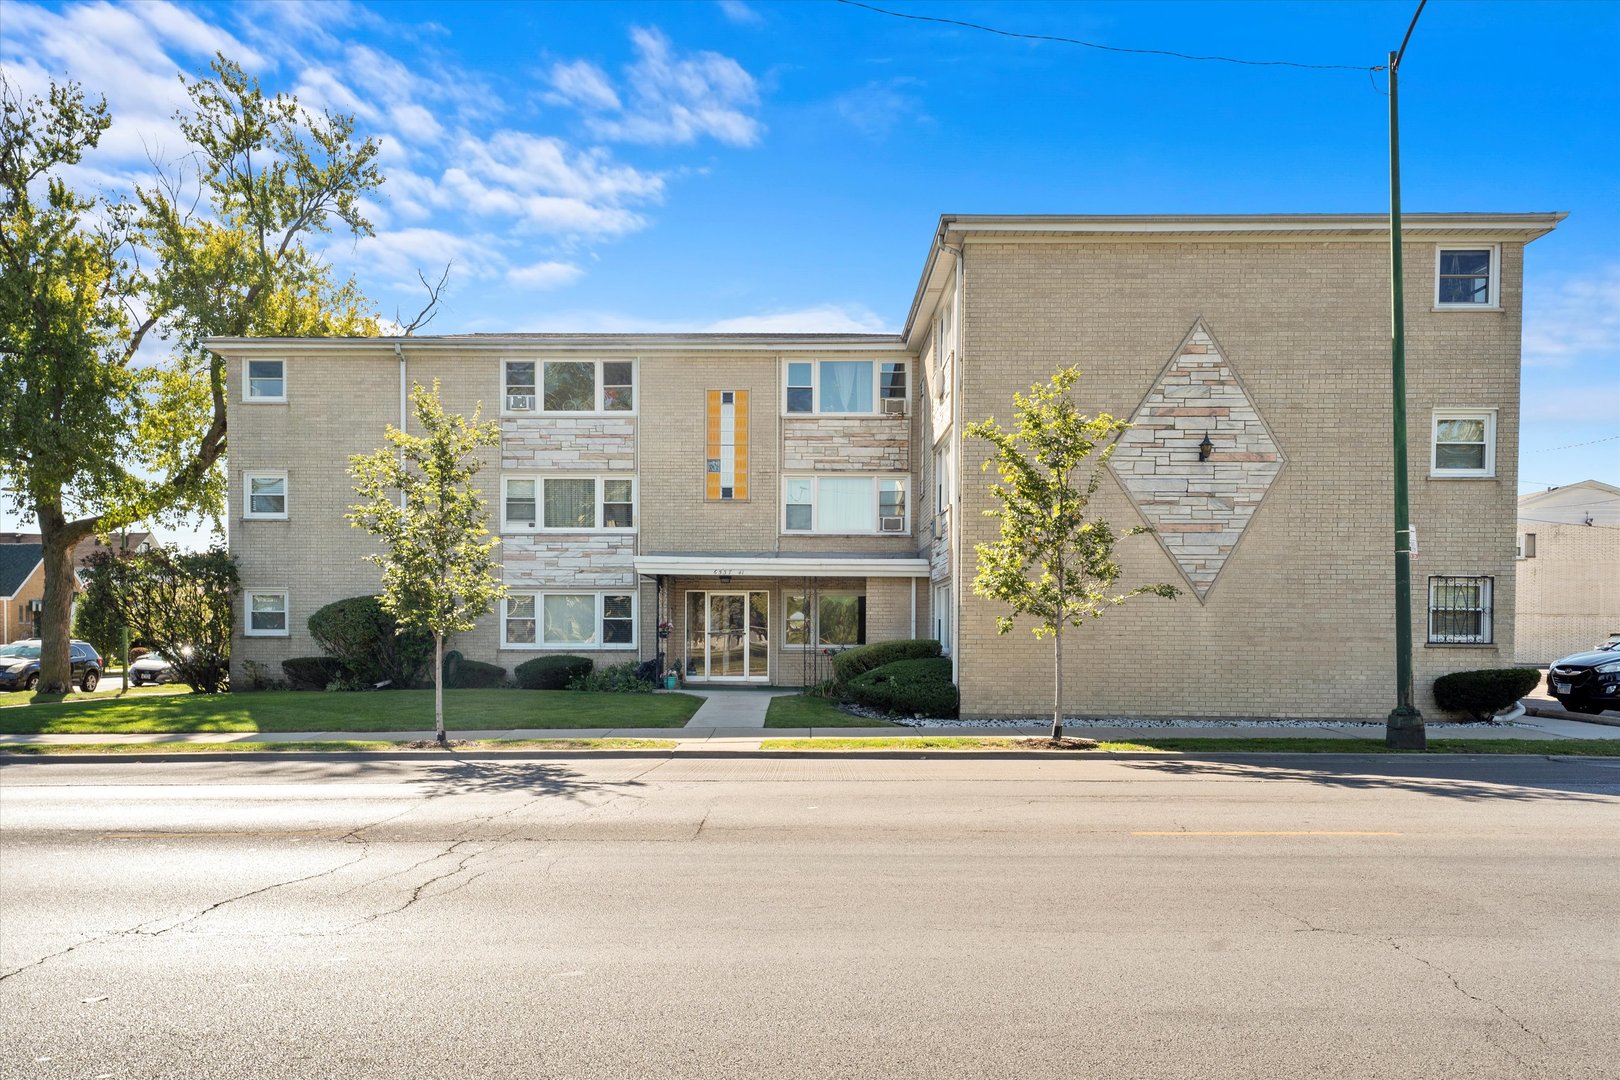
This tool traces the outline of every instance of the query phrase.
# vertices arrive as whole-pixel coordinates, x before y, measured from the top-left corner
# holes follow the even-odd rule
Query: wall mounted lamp
[[[1214,450],[1214,446],[1206,433],[1199,446],[1199,459],[1201,462],[1209,460]]]

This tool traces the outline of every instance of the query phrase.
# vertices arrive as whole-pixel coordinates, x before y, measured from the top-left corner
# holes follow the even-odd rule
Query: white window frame
[[[1501,247],[1498,243],[1476,243],[1449,243],[1436,246],[1434,267],[1435,279],[1433,298],[1435,311],[1501,311],[1500,288]],[[1466,250],[1487,250],[1490,254],[1487,299],[1486,303],[1466,302],[1442,302],[1440,298],[1441,275],[1440,270],[1444,253],[1450,251],[1461,251]]]
[[[867,603],[867,619],[870,620],[870,599],[867,593],[849,589],[813,590],[816,601],[814,609],[807,612],[807,643],[789,643],[789,597],[798,596],[805,598],[808,607],[811,593],[783,587],[781,591],[782,631],[782,650],[786,652],[803,652],[809,650],[854,648],[871,642],[869,633],[868,640],[849,645],[822,644],[820,640],[820,601],[832,598],[852,598]]]
[[[848,356],[791,357],[783,359],[781,371],[781,391],[779,406],[783,416],[799,418],[820,417],[866,417],[883,416],[882,369],[885,364],[899,363],[904,367],[907,381],[905,399],[908,403],[912,392],[911,380],[916,377],[909,360],[903,356]],[[821,408],[821,366],[823,362],[870,363],[872,368],[872,382],[871,391],[872,409],[865,412],[827,412]],[[809,412],[790,412],[788,408],[789,364],[809,364],[811,368],[811,387],[812,407]]]
[[[242,518],[246,520],[288,520],[290,515],[290,485],[287,471],[260,470],[256,471],[243,472],[243,507]],[[254,480],[281,480],[283,487],[282,496],[284,509],[279,513],[267,513],[255,512],[252,505],[253,493],[253,484]]]
[[[547,357],[504,357],[501,366],[501,416],[506,417],[631,417],[638,415],[641,395],[641,384],[638,358],[621,356],[600,358],[584,357],[551,356]],[[586,410],[549,410],[545,408],[545,365],[555,363],[582,364],[594,365],[594,395],[593,408]],[[508,363],[533,363],[535,367],[535,402],[532,410],[508,410],[507,367]],[[629,410],[620,409],[608,410],[605,405],[604,364],[627,363],[631,365],[631,382],[632,406]]]
[[[1440,574],[1430,575],[1426,587],[1426,645],[1456,645],[1487,646],[1494,645],[1494,579],[1491,575],[1471,574]],[[1477,582],[1480,589],[1480,635],[1435,635],[1434,630],[1435,592],[1436,582],[1454,582],[1459,581]]]
[[[250,358],[244,360],[242,371],[242,403],[247,404],[287,404],[287,364],[285,359],[277,358]],[[258,395],[253,394],[251,372],[253,363],[275,363],[281,366],[282,393],[278,396]]]
[[[502,649],[530,651],[583,651],[634,652],[638,650],[640,629],[639,592],[633,585],[617,589],[561,589],[515,590],[502,600],[499,609],[501,644]],[[544,599],[548,596],[594,596],[594,639],[589,642],[544,643]],[[608,596],[629,598],[631,614],[631,640],[627,643],[606,644],[602,642],[605,602]],[[514,598],[533,599],[536,641],[532,642],[514,642],[508,639],[509,602]]]
[[[285,589],[266,589],[256,588],[243,590],[243,635],[258,637],[290,637],[291,618],[289,592]],[[253,614],[252,605],[254,597],[280,596],[285,626],[281,629],[262,630],[254,628],[252,618]]]
[[[502,382],[501,390],[502,416],[537,416],[541,411],[541,390],[543,374],[541,368],[541,362],[538,358],[502,358],[501,365]],[[531,407],[524,409],[511,409],[511,386],[509,366],[513,364],[532,364],[535,370],[533,383],[528,385],[533,390]]]
[[[1496,437],[1497,429],[1497,409],[1490,407],[1436,407],[1432,412],[1429,432],[1431,448],[1429,477],[1433,479],[1474,478],[1493,478],[1495,474]],[[1438,424],[1445,420],[1483,420],[1485,425],[1484,454],[1483,468],[1478,469],[1440,468],[1438,461]]]
[[[639,502],[639,482],[635,476],[618,474],[584,474],[563,472],[559,473],[513,473],[503,475],[501,485],[500,517],[502,533],[547,533],[551,534],[578,533],[629,535],[637,533],[640,519]],[[595,520],[600,523],[605,521],[604,505],[605,483],[609,481],[625,481],[631,484],[632,525],[628,527],[610,527],[600,524],[594,527],[547,527],[544,523],[545,504],[544,483],[550,480],[594,480]],[[532,524],[526,520],[511,520],[507,518],[508,488],[512,481],[535,481],[535,519]]]
[[[935,636],[941,646],[941,655],[949,656],[951,652],[950,630],[951,616],[951,586],[949,581],[934,583],[931,592],[931,614]]]
[[[820,473],[787,473],[781,477],[781,504],[779,512],[779,527],[783,536],[821,535],[908,537],[912,535],[911,481],[909,474],[893,473],[824,472]],[[868,531],[823,531],[820,526],[820,482],[824,479],[868,479],[872,481],[873,517],[875,528]],[[789,529],[787,525],[787,497],[789,480],[811,480],[811,507],[812,523],[810,529]],[[903,523],[901,531],[882,531],[881,526],[881,484],[885,481],[899,481],[902,486]]]

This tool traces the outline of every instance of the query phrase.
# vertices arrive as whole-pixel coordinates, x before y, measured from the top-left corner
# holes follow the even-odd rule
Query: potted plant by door
[[[678,670],[672,668],[665,672],[663,680],[665,690],[675,690],[679,688],[680,684],[680,674]]]

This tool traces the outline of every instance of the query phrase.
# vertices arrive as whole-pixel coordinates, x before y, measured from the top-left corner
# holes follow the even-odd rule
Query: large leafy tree
[[[404,630],[428,631],[434,639],[433,677],[436,739],[447,746],[443,707],[444,641],[451,634],[470,630],[507,592],[496,579],[493,553],[500,540],[489,536],[485,504],[471,484],[480,468],[476,450],[500,444],[498,424],[481,421],[478,409],[471,418],[444,413],[437,379],[430,390],[414,383],[409,396],[413,413],[424,434],[419,437],[389,426],[385,436],[392,447],[350,459],[359,502],[347,514],[351,524],[377,535],[387,550],[367,558],[382,568],[384,590],[380,602]]]
[[[44,98],[23,98],[9,82],[0,86],[0,444],[0,486],[18,511],[35,516],[44,546],[41,694],[67,693],[74,543],[91,534],[106,534],[140,520],[170,521],[198,512],[218,517],[225,499],[226,406],[224,362],[202,345],[210,335],[370,335],[378,322],[352,280],[338,282],[307,242],[336,228],[358,235],[371,233],[360,199],[381,184],[375,140],[356,140],[352,117],[307,111],[288,95],[267,95],[238,66],[220,57],[205,80],[185,83],[191,105],[177,117],[187,148],[178,165],[160,170],[128,198],[98,198],[73,189],[68,174],[98,142],[112,121],[104,102],[88,102],[78,85],[53,85]]]
[[[134,637],[150,643],[169,659],[180,681],[191,686],[194,693],[218,693],[226,687],[233,622],[233,600],[239,591],[239,577],[234,557],[219,546],[205,552],[186,552],[161,546],[121,556],[102,551],[91,557],[87,574],[89,607],[109,610],[119,626],[127,626]]]
[[[1087,512],[1107,464],[1129,423],[1105,413],[1090,416],[1080,413],[1069,394],[1081,372],[1072,366],[1055,374],[1046,386],[1033,386],[1029,395],[1013,394],[1016,424],[1005,432],[992,417],[966,426],[966,435],[990,443],[992,454],[983,467],[995,467],[1000,481],[989,489],[997,505],[984,513],[1000,521],[1000,537],[995,543],[975,545],[978,566],[973,586],[976,594],[1008,604],[1012,614],[997,618],[998,634],[1011,632],[1017,616],[1033,616],[1035,637],[1052,637],[1054,658],[1053,741],[1063,737],[1063,635],[1065,627],[1077,628],[1130,598],[1145,594],[1174,599],[1180,590],[1168,584],[1141,585],[1122,592],[1113,591],[1122,570],[1113,553],[1117,538],[1152,531],[1139,525],[1117,533],[1108,521]]]

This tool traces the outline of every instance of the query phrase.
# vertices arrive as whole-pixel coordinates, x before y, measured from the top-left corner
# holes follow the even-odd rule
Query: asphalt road
[[[682,756],[559,762],[303,761],[7,765],[0,773],[0,1066],[5,1077],[1469,1077],[1608,1077],[1620,1074],[1620,760],[1273,757],[1258,765],[1215,760],[1063,761],[718,759]]]

